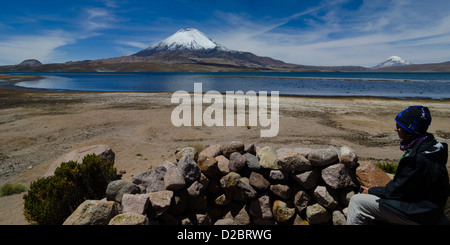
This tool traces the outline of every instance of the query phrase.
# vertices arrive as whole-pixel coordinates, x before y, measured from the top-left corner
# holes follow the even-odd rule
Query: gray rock
[[[231,143],[225,146],[222,146],[222,153],[225,157],[229,159],[231,154],[234,152],[244,153],[245,147],[244,143],[240,141],[232,141]]]
[[[199,153],[198,157],[202,156],[206,156],[215,158],[216,157],[222,154],[222,145],[220,144],[214,144],[209,146]]]
[[[292,192],[291,188],[287,185],[279,184],[275,184],[270,186],[270,192],[279,197],[285,200],[291,198],[292,196]]]
[[[346,219],[343,213],[338,210],[334,210],[336,211],[333,211],[332,216],[333,225],[346,225]]]
[[[271,183],[267,180],[266,180],[262,174],[255,172],[251,172],[249,180],[250,185],[252,185],[256,190],[261,191],[265,190],[269,187]]]
[[[142,185],[146,188],[146,192],[149,193],[164,190],[165,188],[164,177],[166,173],[167,170],[165,166],[160,166],[151,169],[140,174],[133,176],[131,182],[137,185]]]
[[[232,194],[231,192],[235,190],[238,184],[238,182],[241,177],[238,173],[234,172],[230,172],[230,173],[224,176],[220,179],[220,184],[222,188],[227,194],[228,191],[231,195]]]
[[[198,165],[189,154],[184,154],[180,160],[178,161],[177,166],[179,171],[185,179],[186,183],[190,183],[200,177],[201,171],[200,167]]]
[[[206,181],[203,181],[203,182],[199,180],[198,181],[194,181],[187,189],[189,196],[198,196],[208,187],[208,183],[206,178],[205,176]]]
[[[233,200],[244,201],[251,199],[256,197],[257,193],[252,187],[249,183],[250,181],[246,178],[242,178],[238,173],[234,172],[230,172],[230,173],[224,176],[220,180],[220,184],[226,195]]]
[[[225,219],[220,219],[215,222],[214,225],[222,225],[227,226],[232,225],[236,225],[234,221],[234,219],[230,218],[223,218]]]
[[[124,194],[122,200],[122,212],[125,213],[129,212],[133,213],[142,214],[146,214],[148,208],[150,204],[150,200],[148,195],[144,194],[132,195],[134,194]]]
[[[235,172],[239,172],[246,164],[246,158],[238,152],[234,152],[230,155],[229,162],[229,170]]]
[[[64,222],[63,225],[107,225],[112,218],[117,214],[117,212],[114,201],[87,200],[80,204],[77,208]]]
[[[307,221],[311,224],[322,224],[328,222],[331,218],[331,216],[329,212],[323,207],[320,204],[316,203],[306,208],[306,215]]]
[[[344,164],[340,163],[339,164],[335,164],[325,168],[321,171],[321,175],[326,184],[334,189],[339,189],[347,187],[356,187],[356,185],[353,180],[354,176],[352,176],[351,168],[346,167]]]
[[[313,193],[315,200],[321,205],[326,208],[333,210],[338,204],[338,203],[330,194],[325,186],[317,186]]]
[[[249,225],[250,223],[250,216],[247,212],[246,210],[246,206],[241,203],[237,202],[230,203],[232,204],[227,205],[227,210],[225,210],[225,215],[222,217],[225,219],[232,219],[233,221],[233,225]]]
[[[249,169],[253,170],[257,170],[261,169],[261,167],[259,163],[259,159],[254,155],[249,153],[246,153],[243,155],[246,159],[246,163]]]
[[[147,193],[149,197],[150,202],[151,206],[151,214],[157,217],[161,215],[167,211],[170,207],[173,195],[173,191],[164,190],[162,191]]]
[[[268,146],[262,148],[257,152],[257,156],[259,160],[259,165],[263,168],[274,169],[278,169],[278,159],[276,151],[272,147]]]
[[[220,156],[216,156],[215,158],[217,161],[217,165],[221,174],[225,175],[229,173],[230,172],[229,165],[229,159],[222,155],[218,155]]]
[[[184,178],[179,171],[177,166],[173,163],[172,165],[168,167],[166,172],[164,176],[164,183],[165,189],[174,191],[182,189],[185,185],[186,183]]]
[[[282,155],[290,152],[294,152],[304,156],[306,157],[313,149],[307,148],[298,147],[292,148],[282,147],[276,150],[278,155]]]
[[[289,178],[289,174],[286,172],[278,170],[270,170],[269,175],[269,179],[274,180],[287,180]]]
[[[254,155],[256,155],[256,148],[254,144],[245,144],[245,149],[243,150],[247,153]]]
[[[257,218],[266,219],[272,219],[273,217],[272,210],[271,199],[269,194],[265,193],[266,194],[263,194],[257,198],[253,199],[250,204],[250,208],[249,211],[251,215]]]
[[[256,197],[258,193],[252,187],[249,183],[249,179],[244,177],[238,180],[238,185],[237,185],[240,190],[240,192],[237,192],[235,196],[234,197],[235,200],[246,201],[247,201]],[[238,194],[242,193],[243,194],[239,196]]]
[[[301,190],[297,192],[294,197],[294,205],[296,209],[299,213],[306,208],[308,204],[311,199],[310,195],[305,191]]]
[[[182,158],[184,154],[189,154],[194,161],[197,161],[198,157],[198,153],[196,149],[192,147],[185,147],[180,150],[177,150],[175,156],[176,156],[176,160],[178,161]]]
[[[320,149],[311,151],[308,155],[308,159],[310,162],[311,166],[321,167],[329,165],[338,161],[338,154],[334,147],[330,147],[326,149]]]
[[[136,213],[130,212],[126,213],[118,214],[110,220],[109,225],[149,225],[149,221],[147,217],[144,215]]]
[[[347,167],[352,168],[357,166],[358,164],[358,157],[355,151],[351,148],[347,146],[343,146],[340,148],[339,161],[339,162],[345,164]]]
[[[312,167],[310,162],[307,158],[300,154],[296,152],[291,151],[287,151],[280,154],[277,153],[278,158],[278,162],[277,163],[280,170],[288,172],[291,171],[303,171],[310,170]]]
[[[122,198],[124,194],[133,194],[140,193],[141,191],[139,186],[135,184],[128,182],[124,180],[117,180],[109,183],[106,189],[106,199],[109,201],[114,201],[120,203],[122,202]]]
[[[304,188],[308,190],[311,189],[316,186],[320,176],[320,170],[316,169],[310,170],[312,171],[307,171],[299,173],[295,173],[291,174],[291,177],[295,180]]]

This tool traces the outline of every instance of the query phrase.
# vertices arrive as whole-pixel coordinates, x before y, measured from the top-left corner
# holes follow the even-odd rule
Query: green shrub
[[[375,163],[375,167],[376,166],[386,173],[393,174],[395,174],[397,170],[398,166],[397,164],[389,163],[390,162],[387,162],[383,163]]]
[[[0,197],[9,195],[18,194],[23,192],[27,190],[27,188],[25,184],[21,183],[6,183],[0,187]]]
[[[104,197],[108,183],[117,179],[116,170],[110,161],[102,161],[100,157],[93,154],[84,157],[81,164],[72,161],[62,163],[55,171],[54,176],[39,179],[31,184],[27,194],[24,195],[24,214],[27,220],[31,223],[49,225],[55,225],[62,224],[65,220],[84,200],[91,199],[100,199]]]

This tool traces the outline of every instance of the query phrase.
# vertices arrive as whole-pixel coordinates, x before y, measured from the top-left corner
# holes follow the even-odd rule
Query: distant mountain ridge
[[[252,68],[292,68],[296,65],[289,65],[282,61],[273,59],[269,57],[261,57],[249,52],[244,52],[231,50],[220,44],[214,41],[198,30],[193,28],[188,28],[179,30],[176,33],[160,42],[140,51],[133,55],[141,57],[166,57],[170,56],[174,57],[179,56],[186,57],[197,63],[205,64],[230,65]]]
[[[391,57],[375,66],[369,69],[374,69],[392,67],[396,67],[401,66],[410,65],[411,63],[397,56],[391,56]]]
[[[249,52],[231,50],[214,41],[198,30],[193,28],[182,29],[165,39],[132,55],[94,60],[78,61],[72,61],[64,63],[42,64],[36,60],[26,60],[18,65],[0,66],[0,71],[7,72],[23,71],[38,72],[257,72],[264,71],[287,72],[362,72],[367,71],[376,72],[380,71],[385,72],[412,72],[416,71],[427,72],[450,72],[450,62],[434,64],[413,65],[397,56],[394,56],[372,68],[367,68],[360,66],[315,66],[292,64],[268,57],[259,56]]]

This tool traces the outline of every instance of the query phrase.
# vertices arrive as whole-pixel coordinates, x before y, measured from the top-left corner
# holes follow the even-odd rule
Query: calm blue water
[[[305,96],[366,96],[404,98],[419,98],[450,99],[450,73],[339,73],[334,73],[15,73],[21,74],[45,76],[45,78],[38,81],[19,82],[14,85],[31,88],[62,90],[119,92],[174,92],[180,90],[193,92],[194,83],[202,83],[203,92],[214,90],[224,93],[230,91],[279,91],[280,95]]]

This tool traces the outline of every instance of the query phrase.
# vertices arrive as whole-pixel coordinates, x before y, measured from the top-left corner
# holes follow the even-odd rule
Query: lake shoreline
[[[266,92],[277,91],[281,96],[294,97],[348,97],[363,98],[368,97],[375,98],[414,99],[450,100],[450,74],[398,74],[364,73],[312,73],[308,74],[298,73],[293,74],[289,73],[270,74],[264,73],[211,73],[27,73],[31,76],[43,76],[43,79],[11,83],[8,85],[9,89],[17,89],[12,87],[34,88],[44,92],[79,92],[83,91],[93,92],[159,92],[194,91],[194,84],[199,83],[203,85],[204,91],[217,91],[223,94],[229,91],[245,91]]]
[[[429,131],[442,141],[450,142],[450,102],[439,100],[405,100],[378,98],[280,97],[280,129],[277,137],[265,138],[260,137],[261,126],[249,127],[209,127],[205,126],[189,127],[176,127],[171,124],[171,113],[177,105],[171,103],[172,93],[116,92],[36,91],[31,89],[14,88],[6,89],[0,85],[0,132],[2,132],[2,144],[0,148],[0,184],[8,182],[21,182],[27,185],[44,175],[50,164],[61,155],[81,147],[97,144],[105,144],[110,146],[116,154],[115,167],[119,170],[127,170],[122,179],[129,180],[134,175],[160,165],[165,161],[175,161],[175,149],[195,143],[207,145],[216,144],[226,144],[234,140],[252,143],[259,147],[271,146],[277,149],[283,147],[323,148],[332,145],[338,147],[346,145],[352,147],[362,160],[396,163],[403,153],[399,149],[399,141],[394,128],[394,117],[400,111],[411,105],[421,104],[429,107],[433,118]],[[27,224],[22,213],[23,203],[22,194],[0,197],[0,224]]]

